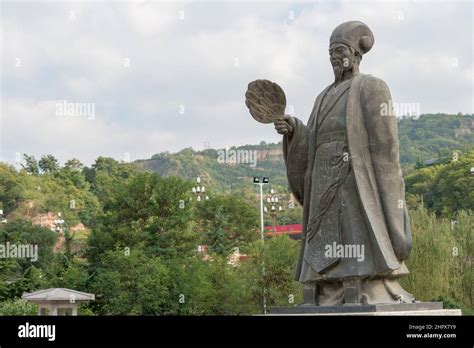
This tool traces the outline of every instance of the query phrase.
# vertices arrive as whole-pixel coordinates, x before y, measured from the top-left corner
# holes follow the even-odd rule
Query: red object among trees
[[[286,234],[287,235],[294,239],[298,239],[301,237],[302,225],[303,224],[291,224],[289,225],[285,225],[265,226],[264,228],[267,232],[266,231],[265,236],[269,237]]]

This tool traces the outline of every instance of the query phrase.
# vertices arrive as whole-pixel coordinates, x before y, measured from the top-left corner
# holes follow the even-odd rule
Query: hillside
[[[144,168],[158,173],[163,176],[176,176],[193,180],[198,176],[202,177],[204,182],[216,189],[229,189],[240,187],[245,183],[249,183],[253,176],[267,176],[271,178],[271,184],[278,186],[287,186],[285,167],[282,155],[281,143],[273,143],[269,144],[262,142],[258,145],[248,145],[225,150],[208,149],[201,151],[195,151],[189,148],[173,154],[166,152],[156,154],[150,159],[135,162]],[[472,148],[474,143],[474,115],[469,115],[425,114],[416,119],[412,118],[403,118],[398,121],[400,149],[400,160],[404,168],[411,168],[433,158],[450,158],[453,150],[465,152]],[[239,151],[245,155],[245,151],[256,156],[257,161],[239,161],[239,156],[234,157],[227,155],[233,151],[238,155]]]
[[[275,144],[267,144],[263,142],[259,145],[250,145],[235,147],[225,150],[208,149],[201,151],[195,151],[189,148],[173,154],[167,152],[156,154],[150,159],[137,161],[140,166],[158,173],[163,176],[176,176],[193,180],[199,175],[207,185],[211,185],[214,189],[225,190],[232,189],[250,183],[254,176],[267,176],[271,178],[273,184],[281,186],[287,186],[285,167],[282,155],[281,143]],[[238,161],[244,157],[245,153],[252,160]]]
[[[418,119],[408,118],[404,118],[400,120],[398,126],[399,132],[400,154],[400,160],[402,164],[413,164],[417,162],[422,162],[434,158],[452,157],[452,150],[459,150],[464,153],[474,146],[474,115],[469,115],[425,114]]]

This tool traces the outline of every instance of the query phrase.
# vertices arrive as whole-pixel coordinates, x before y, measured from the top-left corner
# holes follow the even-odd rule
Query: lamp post
[[[200,177],[197,177],[196,180],[197,186],[192,188],[192,192],[196,195],[196,199],[198,202],[204,199],[205,200],[209,200],[209,198],[207,194],[206,193],[205,188],[204,186],[200,186],[201,182],[201,181]]]
[[[262,243],[264,240],[264,217],[263,212],[264,214],[263,195],[263,185],[267,184],[269,183],[269,179],[268,177],[264,177],[261,181],[259,177],[254,177],[253,179],[253,183],[259,185],[260,191],[260,227],[261,237]]]
[[[66,221],[61,218],[61,212],[58,212],[58,216],[57,219],[54,220],[55,227],[55,231],[60,232],[62,232],[62,226],[65,222]]]
[[[263,185],[268,184],[269,182],[269,178],[267,177],[263,177],[262,180],[258,177],[254,177],[253,179],[253,183],[259,185],[260,197],[260,233],[262,245],[262,274],[264,278],[265,276],[265,264],[263,255],[264,245],[264,220],[263,216],[264,212],[263,197]],[[263,287],[263,306],[264,314],[268,313],[267,312],[266,299],[266,289],[264,285]]]
[[[267,207],[264,207],[264,212],[266,213],[270,212],[271,218],[272,216],[273,229],[273,233],[277,232],[276,231],[276,219],[277,215],[283,211],[283,207],[279,205],[280,201],[279,196],[275,193],[274,189],[270,189],[270,194],[267,198],[267,202],[270,206],[270,210],[267,209]]]

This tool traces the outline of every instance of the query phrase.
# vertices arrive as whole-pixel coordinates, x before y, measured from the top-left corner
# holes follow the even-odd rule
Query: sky
[[[332,30],[343,21],[356,20],[366,23],[374,33],[375,45],[362,59],[360,71],[382,78],[389,85],[394,103],[417,104],[421,113],[474,113],[473,44],[473,3],[469,1],[323,1],[302,2],[282,1],[190,1],[168,2],[144,1],[34,1],[1,1],[0,6],[1,44],[0,51],[0,161],[18,165],[24,153],[38,157],[51,153],[62,162],[75,157],[88,166],[99,156],[108,156],[125,161],[148,158],[162,151],[175,152],[188,147],[201,150],[207,147],[218,148],[282,140],[271,125],[258,123],[249,115],[244,96],[249,81],[265,78],[276,82],[284,89],[287,99],[287,111],[306,122],[316,97],[333,79],[328,53],[328,43]]]

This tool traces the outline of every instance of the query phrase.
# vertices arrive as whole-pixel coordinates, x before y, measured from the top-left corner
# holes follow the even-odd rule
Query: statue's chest
[[[348,94],[348,90],[347,90],[341,94],[337,95],[338,91],[332,92],[336,94],[328,94],[324,99],[321,105],[320,111],[317,118],[317,134],[339,131],[345,131],[346,127],[346,107]],[[333,99],[338,98],[335,100]]]

